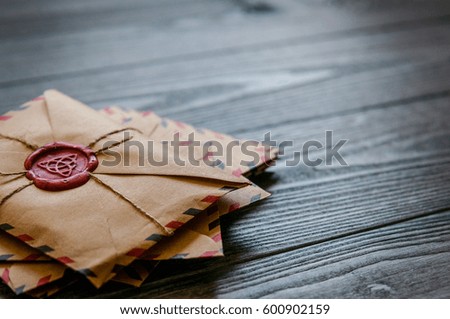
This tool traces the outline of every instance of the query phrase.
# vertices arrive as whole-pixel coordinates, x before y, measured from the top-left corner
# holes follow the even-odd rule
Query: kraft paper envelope
[[[14,261],[0,262],[0,279],[7,285],[17,294],[28,293],[34,296],[43,295],[50,295],[56,292],[65,286],[70,279],[74,280],[80,277],[64,265],[48,257],[48,261],[37,260],[33,261]],[[134,286],[140,286],[149,275],[158,262],[154,262],[134,261],[131,265],[121,268],[111,281],[123,283]],[[2,235],[2,239],[8,235]]]
[[[220,227],[218,223],[219,211],[224,214],[245,206],[261,198],[261,188],[253,187],[244,193],[240,190],[225,196],[202,212],[196,219],[192,220],[183,227],[173,236],[162,240],[139,257],[142,260],[159,260],[179,258],[204,258],[222,255],[222,249]],[[0,265],[0,275],[4,271],[8,271],[8,276],[1,276],[6,284],[10,286],[12,290],[19,294],[25,292],[32,293],[35,288],[40,287],[41,295],[43,292],[42,285],[51,283],[60,279],[64,273],[65,266],[56,262],[33,262],[26,259],[27,261],[9,261]],[[140,286],[150,274],[148,267],[141,266],[141,260],[137,260],[117,273],[111,280],[136,286]],[[20,247],[28,247],[8,234],[0,232],[0,244],[3,239],[14,241]],[[31,247],[31,254],[26,256],[39,256],[41,260],[50,259]],[[63,285],[50,286],[51,292],[57,292]],[[33,266],[27,271],[27,265]],[[15,267],[16,263],[20,266]],[[51,267],[47,266],[53,263]]]
[[[204,258],[222,255],[222,249],[220,227],[218,223],[219,211],[224,214],[245,206],[259,199],[264,191],[257,187],[253,187],[244,193],[241,189],[225,196],[202,212],[196,219],[192,220],[179,230],[174,236],[164,239],[140,256],[140,260],[159,260],[179,258]],[[0,263],[0,274],[6,270],[8,275],[2,276],[4,282],[10,286],[16,293],[28,292],[38,297],[32,290],[41,286],[40,295],[44,293],[42,286],[59,280],[67,267],[54,261],[42,263],[41,260],[52,260],[35,249],[31,248],[6,233],[0,232],[0,243],[13,242],[17,245],[12,248],[22,248],[26,254],[12,256],[10,261],[6,263]],[[136,286],[140,286],[150,274],[148,267],[142,266],[140,261],[136,260],[130,265],[121,270],[111,280]],[[50,286],[50,292],[56,292],[64,285]],[[27,271],[26,265],[30,265],[31,269]],[[32,259],[40,261],[33,264]],[[16,263],[20,266],[15,267]],[[25,256],[23,259],[17,259]],[[52,263],[51,267],[47,266]]]
[[[64,276],[68,269],[62,265],[53,261],[47,262],[36,262],[32,263],[24,262],[16,262],[12,263],[8,262],[0,262],[0,274],[2,281],[8,285],[16,294],[20,294],[24,292],[28,292],[33,289],[46,286],[50,283],[60,280]]]
[[[108,108],[102,111],[118,122],[124,123],[131,122],[130,124],[142,131],[151,130],[158,124],[165,127],[164,132],[161,138],[167,141],[171,139],[170,133],[180,133],[180,129],[186,136],[192,132],[199,131],[201,136],[195,137],[203,141],[215,138],[220,135],[221,140],[229,141],[233,140],[232,138],[221,134],[203,129],[202,130],[196,129],[184,123],[167,119],[163,119],[150,112],[144,112],[140,113],[134,112],[127,112],[117,108]],[[250,190],[246,188],[237,192],[243,194],[239,203],[232,200],[232,196],[226,196],[226,198],[230,198],[229,202],[229,206],[233,208],[242,207],[251,202],[243,198],[245,194],[252,194],[248,198],[253,201],[265,197],[269,194],[261,190]],[[17,260],[24,260],[24,258],[31,260],[39,256],[32,252],[24,253],[21,255],[3,251],[9,249],[8,244],[5,248],[0,245],[0,260],[2,260],[2,254],[8,261]],[[181,255],[188,255],[188,258],[196,258],[198,255],[190,253]],[[240,152],[236,151],[234,158],[243,158]],[[261,166],[265,169],[267,166],[263,162],[257,163],[257,167]],[[249,167],[243,167],[244,174],[251,170]],[[228,208],[221,210],[221,214],[228,212]],[[233,170],[238,169],[238,164],[234,164]],[[175,124],[178,130],[172,129]],[[227,202],[222,200],[220,202]],[[213,220],[209,222],[215,222]]]
[[[28,246],[5,232],[0,232],[0,248],[6,249],[8,254],[2,254],[4,262],[0,262],[0,277],[15,293],[19,294],[24,292],[31,293],[36,297],[35,288],[39,288],[39,295],[51,295],[64,285],[48,285],[59,280],[65,273],[66,267],[37,250]],[[219,217],[217,204],[213,204],[199,214],[198,218],[191,220],[173,236],[161,241],[143,254],[138,258],[147,260],[156,259],[163,259],[184,258],[188,255],[200,257],[211,257],[221,255],[222,249],[219,225],[215,223]],[[147,262],[136,261],[120,270],[111,280],[139,287],[151,273]],[[132,250],[128,254],[141,254],[140,250]],[[43,284],[50,286],[48,291],[42,288]]]
[[[184,227],[180,233],[173,237],[164,239],[147,252],[141,258],[152,259],[189,258],[206,257],[222,255],[220,229],[218,226],[218,217],[213,217],[211,206],[208,210],[209,219],[201,217],[188,223],[194,226],[189,227]],[[113,110],[109,108],[105,110],[105,114],[120,122],[130,122],[131,116],[143,118],[145,121],[134,121],[140,124],[139,128],[143,131],[157,123],[165,120],[166,131],[171,133],[170,122],[176,123],[177,127],[182,129],[181,132],[187,135],[193,128],[183,123],[162,119],[149,112],[130,114],[118,109]],[[217,208],[223,214],[244,206],[256,200],[266,197],[269,194],[258,188],[254,187],[253,189],[244,188],[229,194],[220,199]],[[28,260],[45,259],[45,256],[25,246],[21,254],[11,254],[11,251],[3,255],[6,259],[11,258],[14,260]],[[145,271],[141,271],[139,275],[135,276],[127,276],[126,271],[121,271],[122,275],[117,275],[112,279],[135,285],[139,285],[146,276]],[[216,138],[220,134],[209,131],[202,130],[200,138]],[[134,262],[132,266],[124,269],[129,269],[128,274],[135,272],[134,268],[146,269],[139,266],[139,262]],[[42,275],[41,277],[37,276],[36,281],[41,285],[43,281],[38,279],[45,276],[43,275],[48,273],[46,269],[42,269]],[[243,167],[244,174],[253,167]],[[276,155],[273,151],[271,158],[272,161]],[[0,244],[0,261],[2,254],[2,248]],[[258,163],[257,167],[268,167]],[[56,280],[59,276],[53,276]],[[47,281],[50,276],[46,275]],[[23,285],[18,286],[23,289]],[[213,224],[216,226],[211,228]]]
[[[0,273],[3,281],[8,283],[8,285],[17,295],[25,292],[33,297],[38,298],[48,297],[56,293],[62,289],[82,279],[65,266],[53,261],[54,262],[29,263],[25,262],[5,263],[0,263]],[[147,262],[142,261],[126,267],[122,270],[111,280],[116,282],[123,283],[137,287],[141,285],[143,280],[149,276],[156,267],[159,262]]]
[[[193,211],[197,212],[205,209],[227,193],[236,189],[249,186],[248,180],[230,175],[227,169],[219,170],[204,164],[181,167],[169,156],[167,165],[162,166],[140,165],[143,156],[144,163],[148,164],[148,149],[142,154],[133,149],[127,149],[128,138],[145,146],[145,137],[134,129],[127,130],[81,103],[55,91],[46,91],[42,100],[27,104],[23,110],[10,112],[3,116],[0,131],[1,180],[0,189],[0,228],[39,250],[44,249],[46,254],[84,275],[98,288],[111,278],[117,265],[126,266],[137,257],[126,253],[134,249],[148,249],[164,237],[172,235],[174,231],[194,217]],[[70,182],[76,176],[77,187],[59,191],[43,189],[52,183],[50,176],[55,170],[55,161],[65,161],[69,160],[57,174],[64,176],[68,172],[62,170],[69,167]],[[47,146],[43,154],[40,147],[55,142],[64,142],[69,144],[58,144],[57,152],[64,145],[62,156],[48,159],[48,152],[53,152],[53,146]],[[69,162],[78,156],[82,157],[73,144],[90,148],[81,164]],[[119,161],[113,165],[106,165],[111,162],[110,153],[113,149],[119,156]],[[158,162],[165,157],[155,148],[152,155]],[[33,166],[24,172],[23,164],[28,157]],[[98,158],[98,167],[92,166],[91,152]],[[58,185],[67,185],[65,177],[57,176]],[[43,178],[38,167],[42,165],[46,171]],[[89,178],[81,185],[77,185],[85,176]],[[30,171],[37,175],[31,182]]]

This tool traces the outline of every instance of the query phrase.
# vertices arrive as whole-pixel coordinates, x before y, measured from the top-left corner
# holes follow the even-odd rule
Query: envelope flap
[[[56,262],[49,261],[51,262],[33,263],[16,263],[10,264],[6,263],[0,264],[0,278],[17,294],[28,292],[36,288],[55,281],[63,277],[65,273],[66,269],[64,266]]]
[[[19,108],[8,112],[0,117],[0,138],[5,139],[14,140],[18,147],[28,144],[30,148],[40,146],[49,142],[53,141],[53,136],[47,110],[47,105],[45,100],[43,97],[39,97],[25,104]]]
[[[55,90],[49,90],[44,92],[44,96],[46,101],[48,116],[52,131],[54,141],[60,141],[84,145],[87,146],[96,139],[104,135],[119,129],[122,127],[111,120],[99,114],[98,112],[82,103],[63,94]]]
[[[132,140],[128,141],[106,151],[98,154],[99,165],[95,172],[102,174],[154,175],[167,176],[190,177],[228,182],[229,183],[246,185],[250,183],[246,178],[233,175],[233,171],[226,166],[218,167],[211,165],[202,160],[197,160],[198,154],[185,151],[173,154],[172,150],[162,147],[159,142],[154,142],[137,133]],[[120,138],[115,137],[109,142],[113,143],[125,139],[126,131],[124,136]]]

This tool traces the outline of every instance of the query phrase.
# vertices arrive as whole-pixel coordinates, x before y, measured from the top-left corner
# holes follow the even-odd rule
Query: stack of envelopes
[[[55,293],[76,278],[84,277],[97,288],[111,280],[139,287],[160,260],[223,257],[220,216],[266,198],[269,194],[248,180],[249,175],[261,173],[276,159],[277,149],[265,147],[260,143],[246,141],[245,148],[232,137],[157,116],[151,112],[140,112],[111,107],[97,111],[57,91],[51,90],[0,117],[0,277],[16,294],[27,293],[39,297]]]

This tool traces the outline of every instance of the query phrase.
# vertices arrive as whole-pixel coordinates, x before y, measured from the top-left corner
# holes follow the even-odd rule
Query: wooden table
[[[450,298],[450,1],[443,1],[222,0],[134,0],[2,1],[0,14],[0,105],[2,112],[40,94],[47,88],[56,88],[97,108],[115,104],[144,110],[150,108],[162,115],[246,138],[260,139],[269,131],[277,141],[293,141],[295,146],[288,149],[277,165],[256,181],[274,194],[269,200],[222,218],[226,257],[199,261],[170,261],[163,264],[141,289],[108,286],[97,292],[85,284],[75,285],[57,296],[62,297],[130,297],[327,298]],[[349,140],[340,151],[348,165],[286,166],[285,162],[309,140],[324,142],[326,131],[332,131],[334,143],[341,139]],[[323,148],[309,154],[314,158],[324,158],[326,152]],[[0,295],[5,298],[14,296],[2,284]]]

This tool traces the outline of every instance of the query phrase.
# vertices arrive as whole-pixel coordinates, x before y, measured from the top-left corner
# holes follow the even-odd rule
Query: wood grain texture
[[[328,0],[234,1],[179,0],[165,1],[46,1],[37,3],[30,1],[6,1],[0,13],[0,110],[5,111],[53,86],[95,107],[118,104],[125,107],[154,110],[159,114],[246,138],[260,139],[269,131],[277,141],[294,141],[277,165],[256,180],[274,194],[267,201],[224,217],[223,226],[226,258],[198,261],[171,261],[163,264],[152,280],[139,290],[110,285],[97,292],[86,284],[74,285],[59,297],[138,297],[317,298],[450,298],[450,256],[450,3],[446,1],[332,1]],[[310,139],[325,142],[325,131],[332,131],[335,143],[340,139],[349,140],[341,150],[348,166],[332,165],[288,167],[284,164],[298,153],[303,157],[302,144]],[[325,157],[326,149],[312,151],[311,157]],[[0,296],[13,297],[2,285]]]

